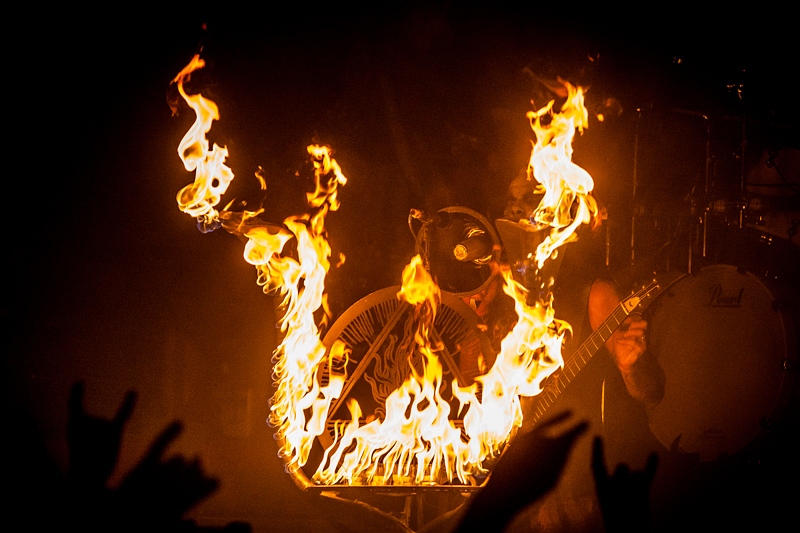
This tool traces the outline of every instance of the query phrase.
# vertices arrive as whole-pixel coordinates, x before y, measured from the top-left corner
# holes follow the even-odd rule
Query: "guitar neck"
[[[563,369],[550,377],[548,385],[537,397],[536,411],[531,415],[533,423],[538,422],[556,399],[606,342],[627,317],[629,312],[624,305],[620,304],[589,336],[582,344],[565,362]]]

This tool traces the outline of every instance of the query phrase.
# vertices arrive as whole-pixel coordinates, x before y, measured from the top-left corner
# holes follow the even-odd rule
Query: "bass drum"
[[[794,326],[771,290],[759,277],[730,265],[712,265],[685,276],[657,299],[648,310],[648,347],[656,354],[665,374],[665,398],[650,414],[650,428],[664,447],[677,452],[692,454],[702,461],[715,461],[754,448],[782,426],[795,397],[798,369]]]

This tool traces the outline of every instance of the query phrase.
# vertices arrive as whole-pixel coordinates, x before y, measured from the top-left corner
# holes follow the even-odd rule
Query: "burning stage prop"
[[[279,452],[290,474],[303,486],[439,486],[478,487],[523,420],[519,397],[539,395],[543,381],[564,365],[560,347],[571,325],[555,318],[549,287],[553,281],[541,275],[536,292],[517,281],[511,268],[494,262],[494,257],[471,258],[466,247],[459,248],[456,256],[496,268],[505,293],[513,299],[517,316],[516,324],[504,338],[491,366],[469,380],[459,371],[460,348],[475,328],[475,312],[459,298],[440,289],[422,254],[413,256],[401,273],[402,284],[369,296],[357,304],[365,312],[335,323],[322,339],[330,317],[326,303],[325,277],[332,263],[325,222],[328,212],[339,209],[338,192],[348,181],[327,146],[313,145],[306,148],[315,173],[315,190],[307,193],[307,212],[286,218],[281,224],[263,223],[260,212],[217,210],[217,206],[235,175],[225,163],[228,151],[216,144],[210,147],[206,135],[219,116],[217,105],[203,96],[185,92],[185,83],[197,69],[204,68],[204,60],[197,56],[172,80],[186,104],[196,113],[196,119],[177,149],[187,171],[195,173],[195,180],[176,195],[180,209],[196,219],[202,229],[222,227],[245,240],[244,258],[256,268],[258,285],[278,302],[280,338],[273,355],[275,392],[271,401],[269,422],[276,430]],[[535,137],[528,169],[528,180],[536,180],[543,198],[531,219],[519,223],[542,237],[526,259],[537,272],[558,255],[558,248],[575,237],[575,230],[596,215],[592,177],[571,161],[573,136],[588,126],[583,90],[564,82],[569,96],[558,111],[552,102],[528,115]]]

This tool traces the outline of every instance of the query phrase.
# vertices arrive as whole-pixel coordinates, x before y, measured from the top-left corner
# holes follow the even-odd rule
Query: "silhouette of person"
[[[219,481],[206,475],[198,458],[190,459],[177,455],[163,459],[168,447],[182,432],[182,424],[177,421],[168,424],[154,440],[146,453],[116,487],[109,486],[109,481],[117,467],[125,427],[134,409],[137,396],[135,391],[128,391],[112,419],[99,418],[87,413],[84,407],[85,383],[77,382],[71,388],[68,404],[67,441],[69,453],[67,471],[62,474],[43,446],[41,437],[27,418],[18,412],[12,413],[12,456],[8,479],[14,491],[14,515],[29,529],[42,530],[79,528],[84,531],[178,531],[185,532],[216,531],[247,532],[252,531],[248,523],[235,521],[220,528],[203,528],[185,517],[188,512],[217,490]]]

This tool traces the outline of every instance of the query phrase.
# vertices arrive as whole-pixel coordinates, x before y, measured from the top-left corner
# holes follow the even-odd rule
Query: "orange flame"
[[[308,147],[315,169],[316,192],[308,196],[309,206],[317,208],[314,214],[289,217],[284,223],[296,240],[298,260],[280,256],[281,247],[288,239],[286,234],[277,239],[270,239],[272,247],[262,246],[259,235],[247,234],[250,257],[257,257],[256,265],[259,272],[259,281],[267,292],[278,292],[282,294],[280,329],[284,336],[273,355],[274,366],[273,375],[277,388],[272,400],[270,422],[278,428],[276,436],[283,442],[281,453],[289,466],[303,466],[307,461],[314,439],[324,431],[330,404],[341,394],[345,376],[331,373],[324,387],[318,373],[326,353],[315,318],[316,311],[325,306],[325,279],[330,266],[331,249],[327,241],[324,222],[327,212],[338,208],[336,197],[338,186],[347,182],[327,147],[313,145]],[[339,346],[328,355],[332,362],[326,366],[330,369],[343,367],[337,362],[347,356]],[[311,412],[306,420],[306,410]]]
[[[565,364],[560,350],[565,336],[572,329],[568,323],[555,318],[551,293],[547,292],[529,305],[529,291],[514,279],[509,269],[502,269],[504,292],[514,299],[517,323],[501,343],[501,349],[493,365],[485,375],[475,378],[483,386],[479,402],[473,389],[467,390],[453,386],[462,404],[471,406],[464,417],[465,432],[479,444],[474,445],[479,460],[483,460],[504,444],[522,423],[520,396],[533,396],[542,392],[541,383]],[[590,222],[597,213],[596,203],[590,194],[594,184],[591,176],[572,162],[572,143],[576,130],[581,131],[588,126],[588,114],[583,102],[583,90],[563,81],[568,96],[559,113],[553,111],[554,100],[537,111],[527,113],[535,136],[528,169],[528,179],[538,179],[537,192],[545,192],[532,218],[543,228],[551,227],[550,232],[535,251],[536,265],[540,269],[548,259],[554,258],[557,248],[575,238],[575,232],[581,224]]]
[[[450,387],[463,415],[463,429],[450,419],[451,404],[443,398],[443,368],[436,353],[442,348],[430,339],[441,293],[417,255],[404,269],[398,298],[415,309],[415,349],[409,362],[409,377],[386,398],[385,417],[360,424],[361,408],[354,399],[348,402],[352,420],[337,429],[333,443],[326,448],[313,479],[317,483],[419,484],[457,481],[473,485],[475,475],[485,473],[484,461],[498,454],[522,420],[520,397],[539,394],[542,381],[564,363],[559,350],[570,325],[555,319],[550,299],[527,304],[527,290],[503,270],[505,292],[514,299],[519,320],[503,342],[494,366],[467,388],[453,381]],[[243,224],[259,213],[244,213],[241,225],[231,230],[247,238],[243,257],[258,270],[258,283],[267,294],[279,295],[281,341],[273,354],[273,378],[276,385],[269,420],[275,429],[281,455],[290,471],[306,465],[314,439],[324,432],[332,402],[341,396],[347,376],[344,371],[349,355],[340,341],[326,351],[315,316],[321,308],[327,314],[325,278],[330,266],[330,251],[324,223],[327,212],[339,209],[338,188],[348,182],[326,146],[312,145],[307,148],[315,169],[315,190],[306,195],[311,213],[286,218],[282,227]],[[576,129],[585,129],[587,118],[582,91],[566,84],[570,95],[560,114],[552,113],[553,102],[529,116],[536,138],[529,164],[529,179],[535,177],[546,191],[536,214],[536,223],[553,227],[548,237],[536,251],[539,267],[597,210],[591,197],[592,177],[571,162],[571,143]],[[224,163],[228,151],[215,145],[210,151],[205,136],[219,116],[216,104],[198,95],[187,95],[182,84],[205,63],[197,56],[175,77],[180,94],[198,116],[177,150],[188,171],[196,170],[195,182],[179,191],[178,200],[181,210],[207,223],[220,219],[215,208],[234,175]],[[296,258],[283,251],[291,239],[296,240]],[[540,119],[547,114],[551,119],[547,125]],[[321,368],[327,368],[328,375],[320,377]]]
[[[314,313],[325,306],[324,281],[329,268],[331,251],[327,241],[324,220],[328,212],[338,208],[337,189],[347,181],[328,147],[312,145],[307,148],[315,171],[315,191],[308,194],[308,204],[315,212],[287,218],[283,227],[259,226],[247,227],[244,222],[255,217],[257,213],[244,213],[241,226],[233,230],[247,238],[243,258],[257,268],[258,283],[266,293],[282,296],[279,307],[282,312],[279,323],[283,338],[273,354],[273,376],[277,387],[271,403],[270,423],[277,427],[277,438],[283,443],[280,451],[289,466],[306,464],[314,438],[323,431],[330,402],[341,393],[344,377],[332,371],[324,388],[316,374],[321,362],[327,356],[329,369],[342,368],[341,360],[345,360],[347,355],[338,343],[328,354],[320,339]],[[187,170],[196,170],[195,182],[179,191],[178,202],[181,210],[206,222],[218,221],[219,215],[215,208],[234,176],[224,162],[228,151],[215,145],[211,151],[206,135],[219,116],[216,104],[198,94],[189,96],[184,89],[184,83],[194,71],[204,66],[205,62],[196,55],[174,80],[183,99],[196,113],[196,120],[179,145],[178,152]],[[287,243],[294,238],[297,242],[297,258],[282,254]]]
[[[187,171],[197,171],[194,183],[183,188],[176,197],[180,208],[183,212],[209,223],[216,219],[218,214],[215,208],[234,177],[230,168],[224,164],[228,154],[227,148],[215,145],[209,151],[209,143],[205,136],[210,130],[213,121],[219,119],[218,109],[215,103],[199,95],[187,95],[184,89],[184,82],[190,79],[192,73],[205,66],[205,62],[197,54],[172,82],[177,84],[179,93],[186,102],[196,112],[196,120],[179,144],[178,153]]]
[[[462,438],[461,432],[450,418],[450,404],[442,398],[443,368],[435,352],[438,348],[430,342],[430,334],[441,292],[424,267],[420,256],[416,255],[404,269],[402,277],[403,283],[397,297],[414,306],[417,326],[415,337],[419,366],[410,361],[410,374],[401,385],[386,398],[386,414],[383,420],[376,419],[360,427],[361,408],[354,399],[348,403],[352,418],[334,444],[325,450],[324,457],[314,477],[315,481],[322,484],[349,483],[368,483],[409,484],[438,483],[442,478],[450,480],[457,478],[463,483],[468,483],[468,476],[480,466],[470,455],[470,447]]]
[[[576,131],[582,132],[588,125],[588,112],[584,105],[584,90],[562,81],[567,91],[567,98],[558,114],[553,112],[554,99],[537,111],[527,112],[536,138],[528,166],[528,179],[535,178],[540,184],[538,191],[544,191],[544,195],[532,218],[538,223],[552,227],[550,233],[538,247],[535,256],[538,267],[542,267],[545,261],[557,248],[573,239],[576,230],[581,224],[590,222],[597,213],[597,205],[590,193],[594,185],[592,177],[583,169],[572,162],[572,144]]]

